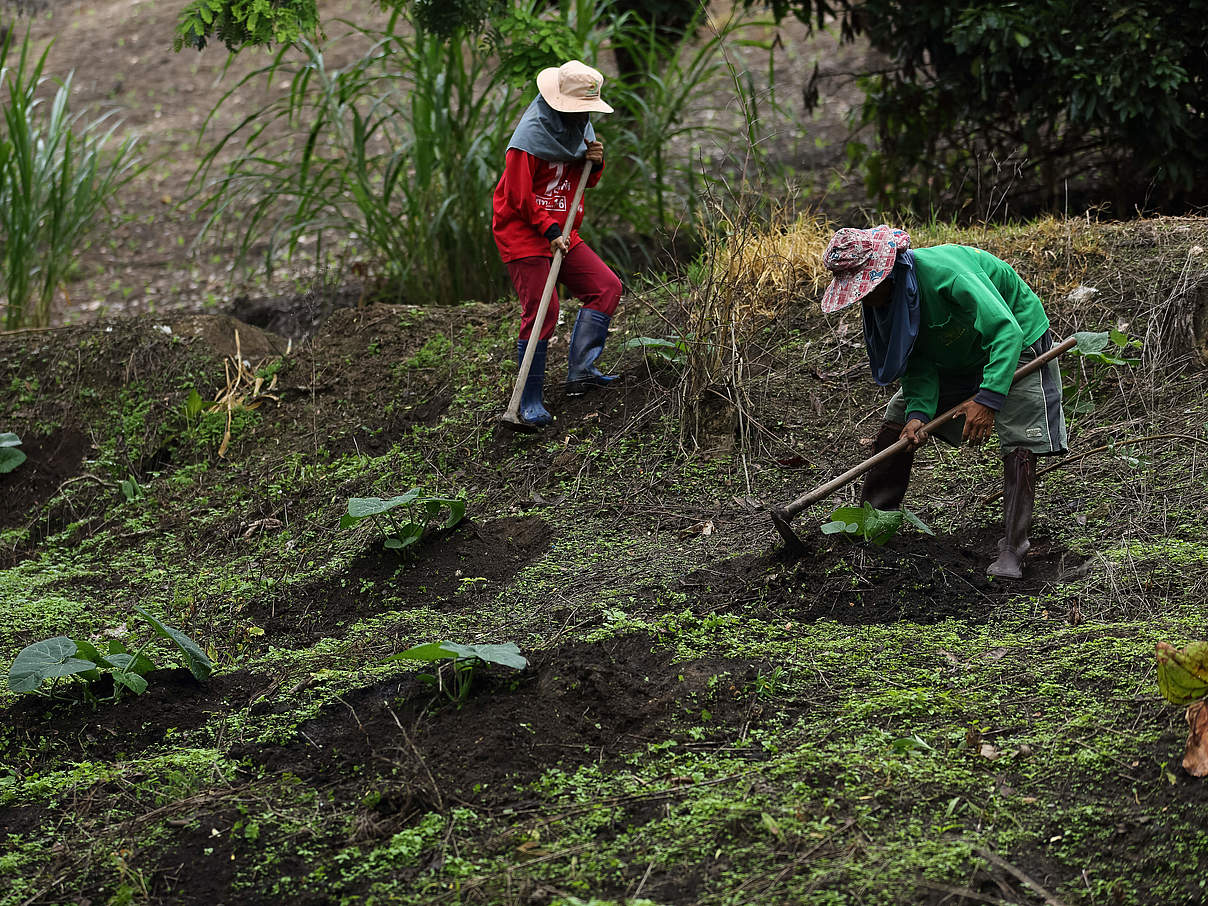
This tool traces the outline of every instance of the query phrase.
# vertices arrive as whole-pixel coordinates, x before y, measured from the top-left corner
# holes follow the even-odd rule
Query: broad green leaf
[[[1122,348],[1126,348],[1129,344],[1128,335],[1119,330],[1114,328],[1109,331],[1109,337],[1112,343]]]
[[[106,657],[111,664],[121,672],[139,675],[143,675],[156,668],[154,663],[143,654],[133,655],[126,653],[112,653]]]
[[[1074,335],[1076,342],[1075,353],[1091,356],[1101,354],[1108,344],[1110,336],[1108,332],[1078,332]]]
[[[6,474],[14,470],[26,461],[27,457],[25,453],[13,446],[0,446],[0,474]]]
[[[905,519],[921,531],[929,535],[935,536],[934,530],[924,522],[910,509],[903,507],[902,510]]]
[[[476,659],[517,669],[527,668],[528,663],[514,643],[470,645],[448,642],[422,644],[392,655],[384,660],[414,660],[430,662],[447,659]]]
[[[115,686],[121,686],[129,689],[137,695],[141,695],[148,688],[148,682],[140,675],[136,673],[118,671],[111,674],[114,680]]]
[[[411,504],[420,496],[421,492],[419,488],[414,488],[404,494],[387,499],[375,497],[363,498],[349,498],[347,506],[347,517],[351,520],[358,521],[371,516],[380,515],[398,507]]]
[[[213,670],[212,661],[193,640],[179,630],[163,623],[149,614],[141,608],[135,606],[135,611],[147,621],[160,636],[173,642],[181,653],[183,662],[197,680],[205,680]]]
[[[31,644],[20,651],[14,660],[8,675],[8,686],[13,693],[33,692],[44,680],[84,673],[95,670],[96,664],[91,661],[75,657],[78,645],[70,638],[59,636]]]
[[[413,660],[429,662],[452,658],[456,656],[453,652],[446,650],[443,643],[425,643],[397,653],[386,658],[385,660]]]
[[[87,640],[78,640],[73,640],[77,647],[77,656],[90,660],[96,665],[100,667],[109,667],[114,666],[112,662]]]
[[[442,647],[454,651],[458,658],[477,658],[483,661],[517,669],[523,669],[528,666],[528,661],[520,654],[518,646],[514,643],[471,645],[465,645],[449,642],[442,642]]]
[[[903,513],[899,511],[880,511],[867,503],[860,507],[839,507],[830,516],[831,521],[823,526],[823,532],[828,534],[845,533],[858,536],[878,546],[886,544],[900,528],[903,520]]]
[[[862,534],[865,539],[878,546],[884,545],[895,535],[902,525],[904,515],[901,510],[883,511],[875,508],[868,504],[864,504],[867,512],[862,529]]]
[[[1159,688],[1163,696],[1174,704],[1185,704],[1208,696],[1208,641],[1192,642],[1181,650],[1163,642],[1157,643],[1156,653]]]
[[[646,355],[658,358],[673,364],[681,364],[688,347],[682,339],[671,339],[643,337],[629,339],[621,348],[625,350],[636,348],[641,348]]]
[[[0,433],[0,448],[12,447],[21,445],[22,442],[17,434],[10,432]]]

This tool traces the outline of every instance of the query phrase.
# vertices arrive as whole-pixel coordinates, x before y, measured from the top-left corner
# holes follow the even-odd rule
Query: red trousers
[[[584,243],[579,243],[563,258],[558,279],[570,295],[580,299],[584,306],[610,316],[616,311],[622,291],[622,284],[613,271]],[[528,257],[507,262],[506,266],[522,305],[522,316],[519,338],[524,341],[531,337],[542,292],[552,264],[552,258]],[[556,287],[549,304],[544,322],[538,334],[538,339],[547,339],[554,333],[560,307]]]

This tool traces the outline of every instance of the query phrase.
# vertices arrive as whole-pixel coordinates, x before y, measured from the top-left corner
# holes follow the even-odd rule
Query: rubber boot
[[[1016,449],[1004,456],[1004,513],[1005,535],[999,542],[999,556],[988,568],[988,574],[1000,578],[1019,579],[1023,577],[1022,561],[1030,546],[1028,537],[1034,509],[1036,473],[1036,453],[1025,449]]]
[[[883,510],[895,510],[901,506],[908,484],[915,455],[914,451],[902,451],[869,470],[865,475],[860,494],[860,503],[870,503],[873,507]],[[882,451],[898,441],[904,426],[886,421],[882,425],[873,442],[874,453]]]
[[[578,396],[593,388],[606,386],[618,378],[614,375],[605,375],[596,368],[594,364],[601,354],[608,334],[611,317],[593,309],[580,308],[571,337],[568,352],[568,374],[566,384],[567,396]]]
[[[543,404],[543,389],[546,367],[548,340],[538,340],[530,368],[522,393],[518,414],[525,423],[540,427],[550,424],[554,420]],[[529,340],[518,340],[518,368],[524,357]]]

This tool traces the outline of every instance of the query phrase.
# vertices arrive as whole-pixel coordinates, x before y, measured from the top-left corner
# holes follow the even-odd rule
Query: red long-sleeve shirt
[[[547,231],[556,224],[564,233],[567,213],[584,162],[547,162],[523,150],[513,148],[506,151],[505,168],[493,196],[493,234],[504,263],[527,257],[552,257]],[[577,232],[585,211],[581,200],[568,236],[572,249],[582,241]],[[589,176],[587,187],[597,185],[603,170],[602,163]]]

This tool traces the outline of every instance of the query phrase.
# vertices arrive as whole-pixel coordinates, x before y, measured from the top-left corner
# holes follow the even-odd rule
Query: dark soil
[[[11,528],[26,522],[34,510],[46,503],[63,483],[79,473],[91,443],[82,433],[71,427],[63,427],[43,437],[23,435],[21,449],[27,456],[27,460],[11,472],[0,476],[0,529]]]
[[[686,740],[685,725],[702,722],[701,710],[711,713],[704,725],[711,740],[737,737],[761,713],[749,688],[749,665],[716,658],[672,664],[672,653],[643,633],[596,643],[579,643],[540,653],[523,673],[494,667],[482,670],[466,703],[460,709],[413,674],[352,692],[300,727],[294,740],[282,746],[258,746],[231,753],[273,770],[336,779],[356,765],[381,775],[379,812],[394,814],[471,803],[479,806],[521,808],[529,800],[523,788],[555,764],[567,768],[613,757],[668,738]]]
[[[309,644],[361,618],[407,606],[439,606],[447,611],[473,608],[493,596],[517,571],[540,556],[548,547],[552,531],[536,516],[499,519],[482,524],[466,519],[450,530],[433,532],[410,553],[384,549],[380,535],[372,536],[367,551],[353,562],[339,580],[326,580],[290,590],[285,598],[269,602],[251,613],[270,636]]]
[[[982,623],[993,614],[995,605],[1014,595],[1033,595],[1082,563],[1082,557],[1060,549],[1048,539],[1036,539],[1025,559],[1025,578],[1015,581],[991,578],[984,571],[996,552],[998,529],[988,528],[962,534],[933,537],[915,533],[898,534],[884,547],[850,541],[845,537],[822,536],[806,540],[807,552],[795,560],[782,550],[736,557],[698,571],[685,579],[682,587],[698,596],[698,609],[712,612],[757,607],[805,621],[832,620],[851,626],[906,621],[928,624],[951,618]]]
[[[54,700],[41,696],[24,696],[4,712],[3,762],[14,770],[45,763],[66,763],[89,760],[112,761],[124,759],[156,745],[178,743],[181,739],[169,740],[167,734],[185,733],[203,727],[216,713],[242,709],[270,684],[267,679],[241,671],[219,675],[201,684],[187,670],[180,668],[155,670],[147,674],[148,689],[138,698],[128,694],[118,701],[98,701],[94,708],[77,692]],[[92,692],[100,700],[112,694],[112,681],[105,675]]]

